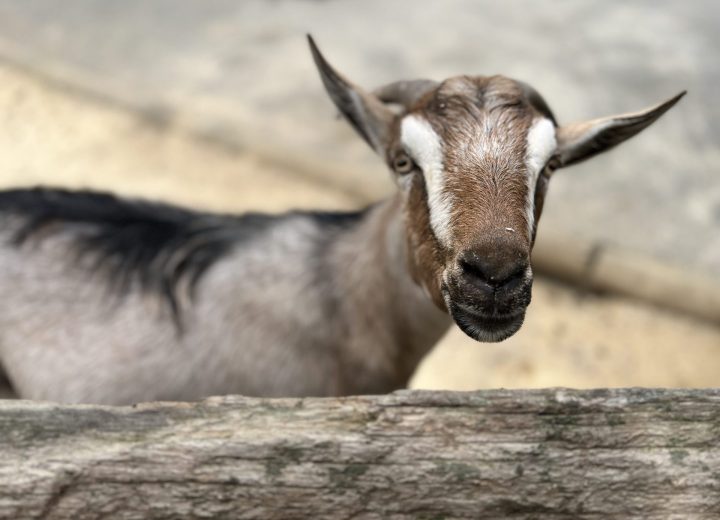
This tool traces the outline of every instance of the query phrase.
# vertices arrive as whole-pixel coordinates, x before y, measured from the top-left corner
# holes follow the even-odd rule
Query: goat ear
[[[321,54],[312,37],[307,35],[313,58],[318,69],[326,90],[336,106],[361,137],[377,152],[384,156],[389,139],[390,129],[394,116],[391,110],[384,106],[380,99],[350,82],[333,69]]]
[[[558,128],[557,133],[559,166],[563,167],[580,162],[615,146],[639,133],[655,121],[674,105],[685,95],[686,90],[659,104],[641,111],[572,124]]]

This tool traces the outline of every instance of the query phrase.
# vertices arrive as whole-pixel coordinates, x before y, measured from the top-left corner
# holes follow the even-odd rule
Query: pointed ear
[[[686,90],[677,95],[657,105],[638,112],[623,114],[569,125],[558,128],[557,133],[559,166],[563,167],[582,161],[607,150],[636,135],[655,121],[685,95]]]
[[[378,98],[350,82],[333,69],[321,54],[312,37],[307,35],[313,57],[325,87],[332,100],[343,115],[366,142],[382,156],[386,155],[385,150],[389,140],[390,129],[394,116],[391,110],[384,106]]]

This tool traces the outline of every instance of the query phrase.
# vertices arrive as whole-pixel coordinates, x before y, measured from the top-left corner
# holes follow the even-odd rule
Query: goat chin
[[[473,339],[480,342],[500,342],[514,335],[521,327],[524,321],[525,313],[525,309],[516,314],[501,317],[495,316],[486,317],[484,316],[471,314],[455,306],[451,307],[451,316],[460,329],[467,335]]]

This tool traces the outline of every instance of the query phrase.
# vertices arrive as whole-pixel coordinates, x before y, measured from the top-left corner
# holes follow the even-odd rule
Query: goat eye
[[[399,154],[393,161],[393,168],[397,173],[401,174],[405,174],[410,172],[416,167],[410,157],[405,154]]]
[[[559,168],[560,164],[559,158],[556,156],[552,156],[549,160],[546,165],[543,169],[544,172],[548,172],[545,174],[548,175],[552,174],[555,170]]]

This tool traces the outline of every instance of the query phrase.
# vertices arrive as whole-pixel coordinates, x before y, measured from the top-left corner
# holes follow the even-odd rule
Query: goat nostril
[[[506,285],[514,281],[524,279],[527,272],[527,265],[521,265],[514,271],[502,281],[502,284]]]
[[[480,279],[486,282],[489,282],[484,272],[480,266],[476,264],[467,261],[462,258],[459,262],[460,267],[463,273],[469,276]]]
[[[481,262],[474,262],[463,259],[459,259],[459,266],[466,278],[481,282],[494,288],[498,288],[506,285],[514,281],[524,278],[527,270],[527,265],[523,264],[512,266],[502,266],[498,268],[491,268],[485,265]]]

